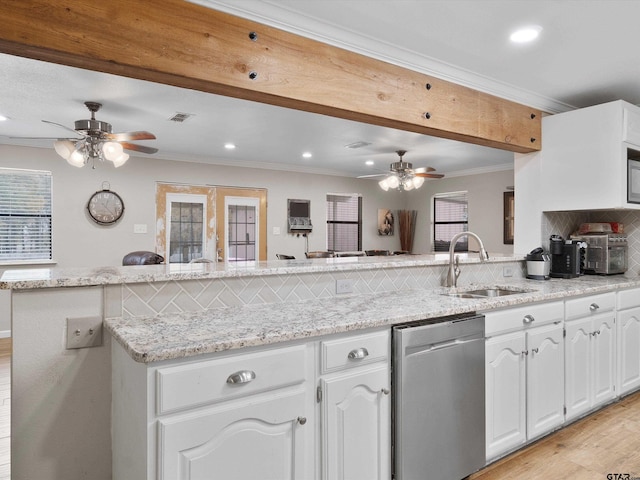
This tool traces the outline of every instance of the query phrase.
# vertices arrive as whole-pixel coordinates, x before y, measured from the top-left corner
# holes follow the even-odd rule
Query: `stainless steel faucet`
[[[457,287],[457,280],[461,272],[459,266],[459,259],[457,255],[454,257],[454,253],[455,245],[461,236],[471,236],[475,238],[479,245],[479,257],[481,261],[488,260],[489,256],[485,249],[482,241],[479,236],[474,233],[469,231],[461,232],[453,236],[450,243],[449,256],[449,266],[446,284],[447,287]]]

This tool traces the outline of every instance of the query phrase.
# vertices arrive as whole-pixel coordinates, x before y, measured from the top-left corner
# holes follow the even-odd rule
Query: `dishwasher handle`
[[[483,337],[479,336],[472,337],[463,339],[455,339],[433,344],[427,346],[423,350],[426,352],[432,352],[443,349],[462,345],[483,339]]]

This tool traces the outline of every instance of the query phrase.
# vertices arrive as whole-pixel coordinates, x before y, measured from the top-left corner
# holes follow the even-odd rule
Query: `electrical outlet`
[[[92,317],[83,317],[67,318],[67,340],[66,349],[73,349],[102,346],[102,322],[103,320],[101,316],[94,316]]]
[[[503,277],[512,277],[514,273],[513,268],[514,267],[506,266],[504,267],[503,268]]]
[[[336,294],[343,294],[352,293],[353,291],[353,281],[350,279],[340,279],[336,280]]]
[[[279,235],[281,234],[281,230],[280,227],[273,227],[273,235]]]

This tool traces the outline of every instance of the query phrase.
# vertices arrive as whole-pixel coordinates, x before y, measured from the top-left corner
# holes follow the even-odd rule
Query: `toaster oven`
[[[589,234],[578,236],[572,236],[572,239],[583,242],[587,245],[582,267],[585,274],[599,274],[606,275],[624,273],[628,267],[628,245],[626,236],[619,234]]]

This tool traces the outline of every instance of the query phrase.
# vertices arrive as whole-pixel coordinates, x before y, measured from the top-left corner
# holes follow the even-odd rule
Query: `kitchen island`
[[[525,281],[522,257],[496,257],[483,264],[474,256],[461,258],[460,290],[475,285],[507,285],[525,290],[521,294],[489,299],[468,299],[446,296],[442,286],[448,260],[447,255],[393,256],[281,261],[229,267],[219,264],[171,265],[62,270],[54,269],[7,271],[0,281],[0,288],[12,289],[12,328],[14,345],[12,391],[12,465],[15,478],[77,478],[108,479],[112,477],[111,453],[111,347],[122,349],[134,364],[149,365],[191,358],[205,357],[287,342],[301,342],[329,335],[383,329],[396,323],[470,311],[483,311],[540,301],[632,288],[640,285],[638,277],[584,277],[569,280]],[[110,335],[105,335],[102,347],[66,350],[67,318],[101,317]],[[336,295],[337,279],[352,281],[353,294]]]

